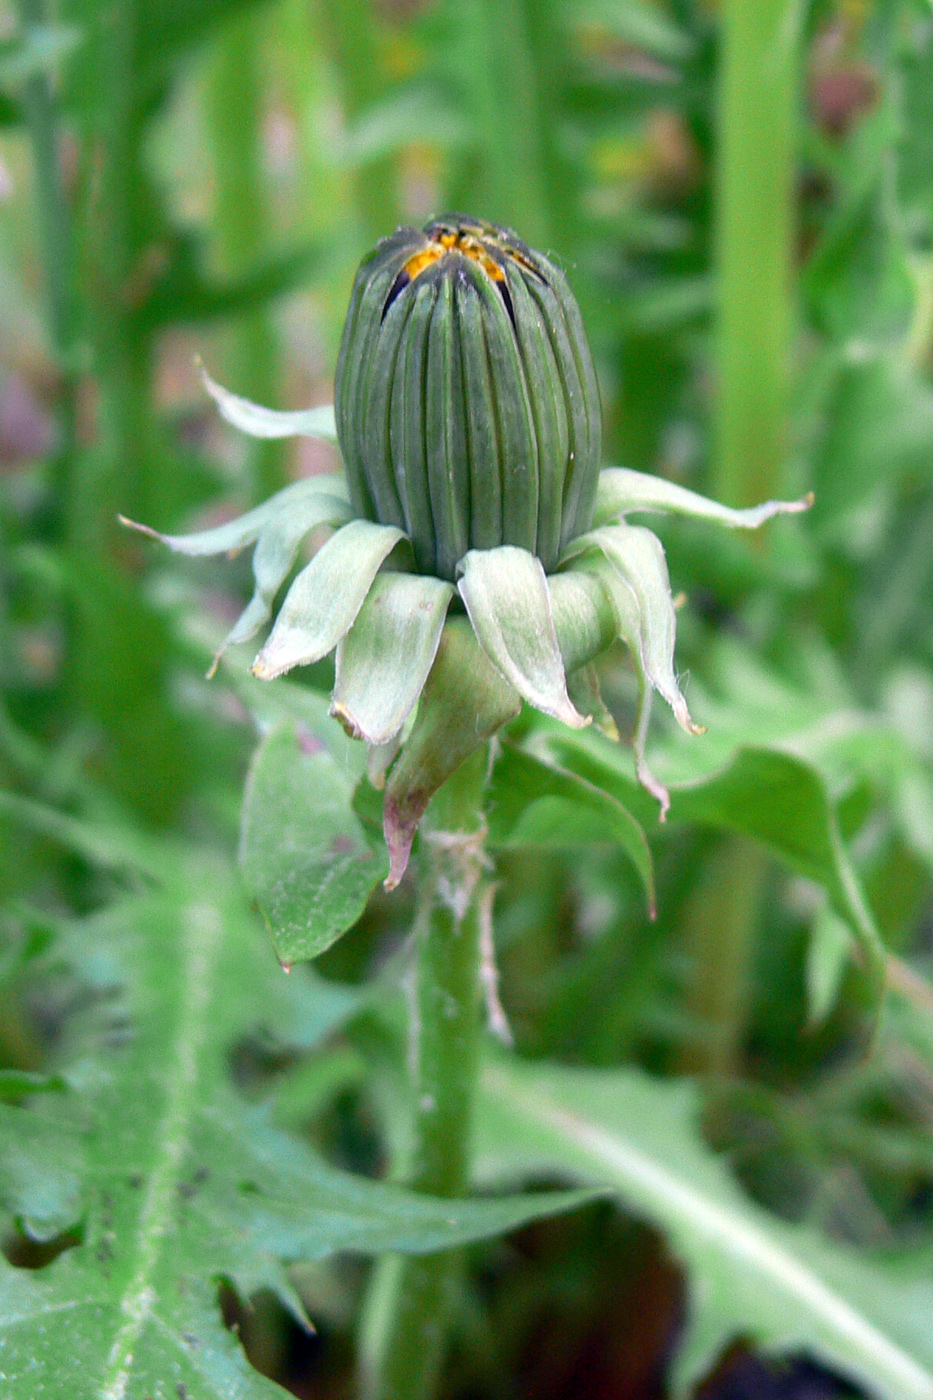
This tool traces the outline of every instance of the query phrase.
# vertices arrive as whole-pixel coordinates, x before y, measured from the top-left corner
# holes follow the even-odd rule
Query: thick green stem
[[[337,73],[345,116],[351,124],[366,113],[371,106],[384,96],[388,86],[375,6],[368,0],[316,0],[316,14],[324,47]],[[381,156],[358,165],[354,177],[354,194],[367,242],[372,242],[393,230],[398,222],[398,196],[395,164],[390,156]]]
[[[70,484],[70,469],[76,443],[77,402],[77,369],[75,361],[76,309],[73,236],[71,215],[62,180],[56,112],[48,74],[40,71],[32,75],[25,84],[24,105],[34,156],[34,175],[39,237],[42,253],[51,337],[60,375],[59,418],[60,437],[54,461],[51,497],[51,512],[56,533],[61,530]],[[19,0],[19,17],[24,30],[49,22],[44,0]]]
[[[466,762],[437,793],[422,828],[421,891],[413,1020],[414,1138],[410,1185],[439,1196],[459,1196],[468,1189],[470,1123],[477,1079],[482,1002],[480,981],[482,920],[489,903],[481,801],[488,760],[485,747]],[[392,1257],[379,1263],[362,1350],[362,1393],[369,1400],[426,1400],[434,1393],[444,1357],[448,1324],[460,1270],[460,1254],[451,1252],[419,1258]]]
[[[690,972],[688,1008],[699,1027],[699,1038],[684,1050],[682,1067],[685,1071],[729,1078],[737,1072],[746,1027],[751,964],[761,898],[768,860],[759,847],[737,837],[726,837],[709,853],[699,882],[688,902],[684,921]]]
[[[264,15],[250,12],[229,22],[217,43],[209,88],[212,138],[216,161],[214,222],[219,253],[225,275],[244,274],[267,253],[268,194],[263,179],[263,99],[260,57]],[[230,384],[236,391],[257,402],[275,405],[279,386],[278,355],[275,333],[267,309],[259,308],[242,314],[236,326]],[[282,444],[270,441],[253,443],[251,450],[254,500],[258,503],[284,484]]]
[[[717,163],[718,379],[712,495],[741,507],[778,494],[787,447],[787,406],[790,351],[795,137],[798,96],[799,6],[796,0],[724,0],[721,11],[722,34],[719,85],[719,143]]]

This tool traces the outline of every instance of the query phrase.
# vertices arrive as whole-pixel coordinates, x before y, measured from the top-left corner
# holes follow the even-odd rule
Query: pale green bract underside
[[[196,555],[227,552],[254,543],[255,595],[219,649],[250,639],[271,616],[275,595],[296,561],[303,540],[321,524],[337,529],[293,581],[253,669],[260,679],[272,679],[338,649],[338,671],[332,711],[352,735],[378,747],[394,742],[417,704],[434,657],[453,589],[397,569],[395,561],[406,537],[398,529],[352,518],[343,478],[328,473],[291,485],[238,521],[192,536],[166,536],[139,525],[178,552]],[[532,706],[576,728],[591,722],[569,699],[565,667],[581,651],[579,640],[554,627],[553,582],[571,572],[597,580],[600,602],[614,617],[614,633],[630,648],[642,693],[633,742],[640,779],[666,812],[669,794],[647,767],[645,748],[652,692],[661,694],[687,732],[703,732],[691,719],[674,667],[675,616],[663,546],[651,530],[626,523],[628,514],[647,511],[672,512],[735,528],[756,528],[774,515],[805,510],[810,501],[770,502],[749,510],[733,510],[662,479],[618,467],[601,472],[593,529],[570,543],[550,580],[533,554],[509,545],[467,552],[458,567],[459,591],[481,648],[510,687]],[[262,438],[304,435],[335,441],[333,410],[327,406],[291,414],[264,409],[226,391],[203,373],[204,384],[226,420],[249,435]],[[606,638],[598,603],[583,591],[574,631]]]

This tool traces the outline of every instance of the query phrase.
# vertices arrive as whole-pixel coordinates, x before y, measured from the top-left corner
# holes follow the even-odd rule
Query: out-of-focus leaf
[[[776,749],[741,747],[724,767],[687,783],[670,783],[670,820],[694,822],[742,834],[760,842],[789,867],[823,885],[838,912],[849,922],[856,939],[875,1000],[880,999],[885,977],[884,952],[876,928],[841,839],[834,807],[824,779],[811,762]],[[634,779],[630,755],[595,732],[576,734],[553,726],[529,744],[553,755],[561,764],[614,795],[650,829],[650,800]]]
[[[933,393],[926,382],[891,351],[866,354],[860,351],[844,358],[837,368],[821,408],[823,427],[814,445],[813,460],[815,500],[813,522],[824,529],[840,521],[835,533],[843,547],[846,543],[845,514],[883,486],[893,487],[909,471],[929,476],[933,450]]]
[[[893,201],[893,186],[887,165],[897,119],[887,101],[853,131],[840,177],[842,196],[824,228],[822,239],[805,268],[803,284],[813,313],[821,329],[835,341],[891,342],[906,332],[915,301],[915,287],[909,264],[910,251],[901,219]]]
[[[360,916],[373,889],[388,870],[384,852],[373,851],[352,808],[353,783],[318,740],[286,723],[271,731],[258,748],[249,773],[243,808],[240,861],[245,883],[269,926],[278,956],[284,964],[316,957],[352,926]]]
[[[240,314],[265,305],[306,285],[318,270],[322,261],[322,245],[316,241],[266,259],[238,276],[223,281],[211,279],[202,269],[204,255],[196,238],[187,234],[171,240],[171,256],[165,272],[154,284],[150,293],[139,307],[136,320],[141,330],[149,331],[168,324],[211,321]]]
[[[819,1026],[832,1011],[841,990],[844,975],[852,955],[852,936],[848,923],[842,919],[828,905],[822,904],[815,916],[807,949],[806,974],[807,999],[810,1024]]]
[[[75,25],[33,25],[23,30],[21,34],[11,39],[0,41],[0,83],[10,84],[19,83],[38,74],[46,73],[56,68],[82,41],[82,31]]]
[[[615,38],[666,62],[676,64],[690,56],[693,46],[692,39],[659,7],[644,0],[582,0],[575,8],[575,18],[584,24],[597,25]]]
[[[79,854],[93,865],[157,879],[163,878],[168,871],[168,855],[154,843],[149,842],[132,828],[109,823],[85,821],[24,796],[0,790],[0,815],[17,822]]]
[[[636,1070],[594,1071],[525,1064],[504,1059],[492,1061],[485,1072],[477,1123],[481,1164],[487,1177],[567,1173],[571,1178],[613,1188],[628,1209],[661,1228],[688,1271],[687,1329],[676,1360],[674,1379],[677,1394],[686,1394],[732,1341],[745,1337],[775,1352],[812,1354],[885,1400],[928,1400],[933,1391],[933,1334],[929,1327],[933,1290],[929,1276],[899,1277],[882,1260],[876,1263],[806,1229],[785,1224],[745,1198],[723,1165],[703,1143],[698,1126],[700,1101],[694,1085],[653,1080]]]
[[[222,23],[256,4],[258,0],[144,0],[138,7],[133,37],[135,41],[134,65],[142,90],[157,86],[169,67]]]
[[[431,144],[447,150],[468,144],[473,133],[463,114],[438,85],[423,81],[394,91],[368,109],[352,124],[341,146],[341,154],[347,163],[360,165],[392,155],[409,145],[430,140]]]
[[[510,744],[504,744],[496,760],[486,806],[491,844],[507,847],[538,846],[561,848],[609,840],[615,840],[632,860],[645,891],[651,912],[654,908],[654,885],[651,853],[642,827],[626,808],[607,792],[573,773],[530,756]]]

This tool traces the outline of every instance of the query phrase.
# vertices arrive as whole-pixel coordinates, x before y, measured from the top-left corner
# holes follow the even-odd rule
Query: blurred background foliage
[[[450,207],[508,224],[562,262],[580,301],[601,374],[607,458],[731,501],[815,491],[810,515],[777,522],[762,543],[662,521],[674,587],[683,590],[678,657],[705,738],[687,740],[659,721],[652,766],[670,782],[710,774],[745,743],[796,756],[820,777],[888,953],[895,1003],[878,1028],[850,956],[851,934],[818,881],[778,860],[752,818],[702,816],[653,830],[659,917],[651,924],[625,854],[607,844],[504,851],[498,862],[496,929],[503,1007],[523,1055],[589,1067],[638,1066],[664,1077],[699,1076],[705,1133],[753,1199],[786,1219],[816,1225],[858,1248],[929,1261],[933,1240],[933,800],[933,10],[927,0],[821,0],[761,4],[790,26],[790,69],[775,99],[766,67],[745,91],[725,82],[729,0],[5,0],[0,9],[0,883],[4,906],[0,1060],[30,1074],[54,1061],[63,1009],[36,991],[29,965],[47,922],[103,908],[120,885],[56,820],[155,836],[181,849],[232,852],[254,725],[235,685],[200,679],[213,646],[249,595],[246,565],[178,565],[118,529],[118,511],[171,531],[218,519],[335,460],[324,444],[244,443],[219,423],[198,382],[196,356],[230,389],[280,408],[327,402],[354,266],[377,236]],[[452,1397],[662,1396],[684,1310],[683,1277],[659,1234],[602,1204],[475,1250],[444,1393]],[[364,1017],[287,1086],[282,1113],[338,1163],[379,1174],[391,1156],[392,1078],[376,1070],[387,1030]],[[347,1395],[362,1268],[301,1265],[295,1280],[320,1328],[309,1340],[262,1294],[249,1312],[230,1292],[223,1303],[258,1367],[301,1395]],[[843,1384],[800,1357],[780,1369],[741,1342],[716,1359],[700,1393],[710,1396],[834,1395]],[[357,984],[388,963],[406,935],[411,899],[375,896],[359,927],[319,963],[326,977]],[[784,122],[790,189],[774,170],[728,190],[719,153],[744,132],[762,144]],[[634,715],[634,680],[621,652],[603,666],[603,691],[623,733]],[[762,284],[741,241],[775,237],[791,247],[791,278]],[[245,1046],[236,1075],[254,1093],[284,1067]],[[779,348],[757,366],[747,347],[767,322]],[[738,244],[726,246],[720,212],[737,199]]]

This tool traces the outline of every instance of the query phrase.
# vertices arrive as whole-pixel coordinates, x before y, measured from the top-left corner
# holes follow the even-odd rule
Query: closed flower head
[[[421,231],[407,227],[382,240],[357,271],[338,362],[335,391],[337,429],[354,510],[365,518],[402,529],[411,539],[417,571],[454,581],[458,564],[468,551],[512,544],[537,556],[548,573],[556,567],[562,548],[591,523],[600,458],[600,411],[596,376],[577,304],[561,271],[506,229],[457,215],[432,221]]]

